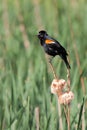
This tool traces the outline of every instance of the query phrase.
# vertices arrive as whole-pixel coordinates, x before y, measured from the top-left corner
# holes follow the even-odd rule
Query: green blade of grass
[[[82,117],[82,115],[84,104],[84,99],[85,101],[84,97],[83,100],[80,110],[79,117],[77,130],[79,130]]]

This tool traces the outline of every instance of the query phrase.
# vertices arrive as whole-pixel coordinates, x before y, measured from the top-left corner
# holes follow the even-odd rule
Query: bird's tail
[[[67,59],[67,56],[66,58],[65,56],[64,61],[68,70],[69,69],[71,68],[69,63]]]
[[[68,70],[69,69],[71,68],[67,59],[67,55],[63,56],[61,56],[64,61]]]

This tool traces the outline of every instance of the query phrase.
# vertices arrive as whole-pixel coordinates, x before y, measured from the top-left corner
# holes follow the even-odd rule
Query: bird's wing
[[[53,38],[51,39],[53,39],[55,48],[57,47],[58,51],[66,55],[68,55],[67,51],[66,50],[58,41]]]
[[[54,42],[52,39],[52,42],[48,44],[50,48],[54,49],[56,53],[60,54],[64,53],[62,54],[68,55],[65,49],[59,42],[55,40]]]
[[[47,44],[55,44],[55,41],[51,39],[46,39],[45,42]]]
[[[53,48],[60,53],[65,53],[63,54],[68,55],[65,49],[58,41],[53,38],[49,36],[47,36],[45,42],[47,45],[51,45],[49,46]]]
[[[53,38],[49,36],[47,36],[45,42],[46,44],[56,44],[58,48],[59,47],[61,46],[59,42]],[[54,45],[54,46],[55,46],[56,45]]]

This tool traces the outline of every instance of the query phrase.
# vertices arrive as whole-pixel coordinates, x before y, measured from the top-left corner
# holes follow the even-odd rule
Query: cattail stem
[[[67,83],[68,91],[70,91],[70,69],[67,69]]]
[[[67,119],[68,123],[67,121],[68,126],[68,130],[70,130],[70,104],[68,104],[68,108],[67,109],[68,113],[67,117],[68,115],[68,121]]]
[[[70,102],[67,107],[67,118],[68,120],[67,119],[68,130],[70,130]],[[70,69],[67,69],[67,81],[68,93],[70,90]]]
[[[67,123],[68,130],[70,130],[70,105],[69,103],[66,107],[64,104],[64,111]]]
[[[65,115],[66,121],[68,122],[67,112],[66,107],[64,104],[63,107]]]
[[[53,73],[55,79],[59,79],[58,78],[55,71],[53,66],[51,62],[49,62],[51,69]]]
[[[59,120],[59,129],[62,130],[63,130],[63,126],[62,119],[61,110],[61,106],[59,102],[58,101],[58,96],[57,99],[58,108]]]

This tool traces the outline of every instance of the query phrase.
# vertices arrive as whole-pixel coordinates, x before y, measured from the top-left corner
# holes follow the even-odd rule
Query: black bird
[[[49,55],[53,57],[56,57],[54,56],[58,55],[62,58],[66,65],[69,70],[70,68],[70,67],[69,63],[67,59],[68,54],[63,46],[61,46],[61,44],[56,40],[48,35],[46,31],[42,30],[40,31],[39,31],[38,35],[37,35],[40,41],[40,43],[43,47],[45,52]]]

